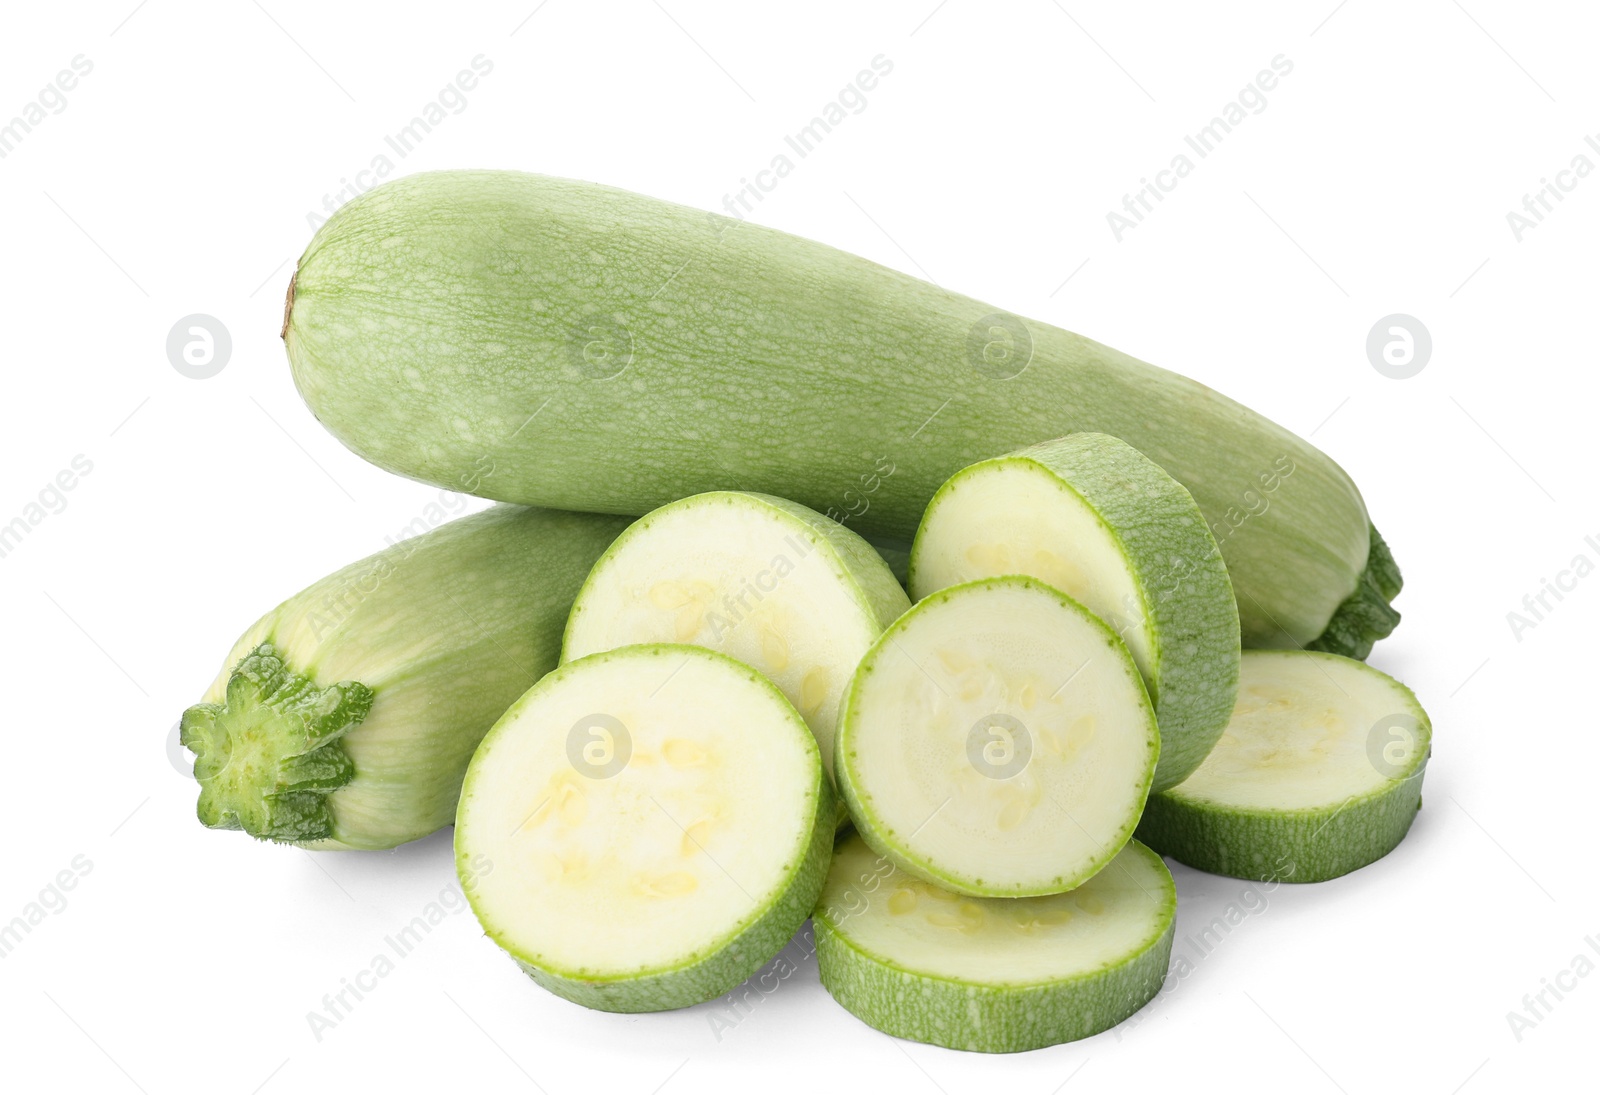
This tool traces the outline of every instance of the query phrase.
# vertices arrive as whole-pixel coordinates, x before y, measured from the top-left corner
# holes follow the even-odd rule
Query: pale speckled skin
[[[585,978],[580,971],[561,970],[533,963],[502,940],[498,926],[485,921],[475,902],[473,881],[480,857],[463,836],[469,828],[458,822],[455,849],[457,870],[464,892],[489,937],[506,950],[527,975],[550,992],[591,1009],[627,1013],[652,1012],[687,1007],[721,996],[756,972],[785,946],[813,910],[831,864],[836,828],[835,797],[810,730],[777,688],[743,663],[703,648],[671,644],[643,644],[590,655],[556,669],[514,704],[490,731],[491,735],[514,723],[521,709],[589,663],[673,652],[718,660],[762,685],[791,716],[794,730],[806,744],[814,767],[814,790],[805,804],[809,814],[807,836],[785,868],[789,883],[771,896],[761,912],[731,936],[700,952],[687,954],[668,967],[635,975],[605,979]],[[474,763],[467,773],[460,808],[462,818],[472,808]]]
[[[907,540],[935,489],[965,465],[1070,432],[1101,431],[1129,441],[1186,486],[1212,525],[1233,528],[1223,542],[1248,646],[1287,646],[1312,642],[1360,583],[1369,552],[1369,523],[1358,491],[1335,462],[1295,435],[1204,386],[1048,324],[1017,320],[1031,345],[1025,369],[977,367],[995,308],[818,243],[600,185],[511,172],[451,172],[414,175],[381,185],[345,205],[319,230],[298,265],[286,337],[295,382],[318,419],[353,450],[390,471],[457,489],[485,459],[494,469],[470,488],[486,497],[565,508],[638,514],[685,495],[726,488],[757,490],[847,514],[863,533]],[[1286,457],[1296,469],[1264,511],[1232,527],[1264,475]]]
[[[1402,708],[1415,717],[1419,741],[1409,766],[1375,790],[1334,805],[1312,809],[1267,810],[1230,807],[1185,796],[1180,787],[1150,795],[1135,837],[1181,863],[1210,873],[1260,881],[1317,882],[1341,876],[1383,858],[1402,842],[1420,809],[1422,784],[1431,750],[1431,722],[1415,696],[1404,685],[1392,681]],[[1333,654],[1282,652],[1271,657],[1305,657],[1347,660]],[[1361,665],[1363,672],[1379,672]]]
[[[1181,863],[1209,873],[1259,881],[1318,882],[1342,876],[1383,858],[1401,843],[1420,809],[1423,772],[1421,768],[1410,776],[1396,781],[1380,793],[1356,800],[1341,809],[1286,811],[1222,811],[1167,793],[1152,794],[1136,833],[1137,838]]]
[[[1021,1052],[1088,1037],[1115,1026],[1144,1007],[1159,992],[1167,974],[1174,933],[1177,899],[1172,879],[1162,867],[1167,882],[1161,927],[1150,941],[1123,962],[1067,980],[1020,986],[978,986],[900,967],[855,945],[849,938],[847,917],[837,928],[820,912],[813,918],[820,976],[825,987],[841,1005],[873,1028],[898,1037],[954,1049],[995,1053]],[[1147,849],[1138,849],[1158,863],[1160,859]]]
[[[384,849],[428,835],[451,822],[469,759],[479,741],[510,704],[540,677],[556,666],[567,613],[591,565],[627,524],[624,518],[502,506],[447,523],[341,569],[283,602],[256,622],[236,643],[204,699],[222,703],[231,670],[256,645],[272,640],[292,668],[323,687],[345,680],[359,681],[374,692],[371,712],[339,740],[355,764],[354,779],[329,795],[333,838],[304,845],[321,849]]]
[[[1176,786],[1199,766],[1221,735],[1233,710],[1239,670],[1240,646],[1238,613],[1227,568],[1197,506],[1183,487],[1131,446],[1105,434],[1078,434],[1040,444],[977,467],[1009,461],[1030,462],[1080,498],[1098,515],[1103,529],[1121,546],[1123,557],[1140,585],[1142,612],[1151,642],[1151,671],[1146,681],[1161,732],[1161,751],[1152,785],[1154,791]],[[910,562],[912,589],[920,594],[916,574],[921,531]],[[974,469],[964,469],[940,490],[942,494]]]

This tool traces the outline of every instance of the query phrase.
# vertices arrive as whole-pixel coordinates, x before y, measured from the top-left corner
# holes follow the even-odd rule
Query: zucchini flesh
[[[1422,783],[1431,743],[1431,723],[1413,694],[1403,685],[1366,664],[1326,653],[1252,651],[1242,659],[1238,704],[1226,732],[1205,762],[1183,784],[1151,796],[1137,835],[1153,848],[1199,870],[1262,881],[1314,882],[1340,876],[1384,857],[1402,841],[1420,808]]]
[[[717,997],[747,978],[783,947],[808,916],[821,887],[832,846],[835,809],[814,740],[799,716],[772,684],[741,663],[701,647],[660,644],[623,647],[568,663],[545,678],[507,711],[485,739],[469,768],[456,823],[457,866],[464,890],[486,933],[547,990],[591,1008],[629,1013],[683,1007]]]
[[[442,525],[329,575],[267,613],[239,639],[203,700],[183,713],[180,739],[196,756],[200,820],[211,828],[243,830],[254,837],[318,848],[388,848],[426,835],[451,822],[468,760],[479,740],[512,701],[556,663],[565,616],[589,567],[627,523],[623,518],[501,506]]]
[[[348,202],[317,231],[295,272],[283,331],[295,382],[318,418],[352,450],[392,472],[503,500],[638,515],[683,496],[730,487],[768,492],[844,518],[863,533],[908,542],[928,499],[951,474],[972,463],[1071,432],[1106,432],[1132,444],[1189,489],[1211,527],[1231,572],[1246,646],[1319,646],[1360,657],[1399,620],[1388,604],[1399,581],[1349,477],[1316,447],[1208,388],[1051,325],[1027,320],[812,241],[594,184],[509,172],[439,172],[392,180]]]
[[[1077,434],[966,468],[943,486],[928,507],[912,551],[910,589],[916,598],[956,583],[1005,574],[1029,574],[1066,593],[1100,617],[1124,640],[1141,672],[1157,714],[1162,746],[1153,785],[1158,790],[1180,783],[1201,763],[1225,728],[1234,705],[1239,659],[1239,619],[1225,564],[1199,510],[1183,487],[1129,445],[1104,434]]]
[[[1158,855],[1131,840],[1106,867],[1073,891],[1056,895],[1013,899],[978,899],[951,894],[898,870],[855,835],[839,847],[814,919],[821,982],[841,1005],[872,1027],[896,1036],[955,1049],[1014,1053],[1087,1037],[1112,1027],[1139,1010],[1159,991],[1167,973],[1177,905],[1173,879]]]
[[[955,586],[929,596],[888,629],[861,662],[844,699],[836,745],[836,775],[856,828],[873,848],[908,873],[953,891],[976,896],[1012,897],[1063,892],[1083,882],[1108,862],[1131,836],[1148,792],[1160,744],[1153,712],[1127,648],[1099,619],[1055,589],[1030,578],[1011,575]]]
[[[831,779],[834,731],[842,693],[860,659],[883,629],[911,605],[887,564],[859,536],[818,513],[780,498],[739,492],[714,492],[674,502],[639,519],[599,559],[576,599],[564,637],[563,661],[623,645],[654,642],[691,643],[720,651],[752,666],[777,685],[810,725]]]

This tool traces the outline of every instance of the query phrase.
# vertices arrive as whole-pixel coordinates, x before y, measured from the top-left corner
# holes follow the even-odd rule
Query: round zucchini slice
[[[834,807],[815,743],[804,722],[774,686],[747,666],[704,648],[663,644],[624,647],[566,664],[533,686],[490,731],[469,766],[457,819],[456,858],[463,889],[486,933],[542,987],[587,1007],[622,1012],[666,1010],[713,999],[743,981],[781,949],[810,914],[826,872],[834,830]]]
[[[563,661],[628,644],[659,642],[691,643],[723,652],[757,669],[777,685],[811,726],[830,777],[839,700],[858,662],[885,627],[911,606],[908,597],[885,562],[862,537],[812,509],[771,496],[731,490],[694,495],[660,508],[635,522],[598,560],[578,596],[566,628]]]
[[[910,560],[910,591],[918,598],[956,583],[1005,574],[1029,574],[1063,591],[1106,621],[1127,644],[1151,695],[1161,733],[1161,754],[1152,786],[1157,790],[1176,785],[1196,769],[1223,732],[1233,706],[1240,654],[1240,616],[1224,560],[1202,514],[1187,490],[1147,457],[1121,440],[1101,433],[1079,433],[973,465],[956,474],[936,493],[921,523]]]
[[[951,1048],[988,1052],[1024,1051],[1087,1037],[1113,1027],[1143,1007],[1160,990],[1168,970],[1176,908],[1175,884],[1160,857],[1133,840],[1101,871],[1071,892],[1019,899],[980,899],[957,895],[903,873],[853,834],[838,849],[814,919],[821,982],[841,1005],[870,1026],[895,1036]]]
[[[836,775],[855,825],[869,844],[903,870],[949,890],[975,896],[1016,897],[1072,890],[1105,865],[1131,836],[1150,787],[1159,741],[1154,715],[1136,668],[1123,643],[1093,614],[1057,590],[1034,579],[1013,575],[955,586],[931,595],[890,626],[861,661],[844,699],[836,748]]]
[[[1137,835],[1153,848],[1185,864],[1212,873],[1265,881],[1318,882],[1345,874],[1384,857],[1402,841],[1420,807],[1422,782],[1431,742],[1431,723],[1411,690],[1367,664],[1335,654],[1300,651],[1246,651],[1243,658],[1238,702],[1224,735],[1202,765],[1179,786],[1152,795]]]

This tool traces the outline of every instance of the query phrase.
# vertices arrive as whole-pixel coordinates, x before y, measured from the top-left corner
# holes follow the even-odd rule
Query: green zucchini
[[[1422,783],[1431,743],[1431,723],[1414,695],[1404,685],[1360,662],[1326,653],[1251,651],[1242,657],[1238,703],[1223,737],[1202,765],[1182,784],[1151,796],[1138,830],[1139,838],[1156,850],[1201,871],[1263,881],[1315,882],[1338,877],[1384,857],[1402,841],[1420,808]]]
[[[487,934],[541,986],[571,1001],[606,1011],[641,1012],[689,1006],[719,996],[746,979],[786,945],[811,912],[825,877],[835,831],[833,800],[814,740],[800,716],[771,683],[740,662],[700,647],[657,643],[622,647],[570,662],[549,675],[512,706],[484,739],[468,770],[456,824],[457,865],[464,891]]]
[[[1395,625],[1399,575],[1347,474],[1314,446],[1212,390],[1064,330],[1021,318],[818,243],[594,184],[509,172],[418,174],[378,186],[344,205],[313,237],[292,278],[283,329],[295,382],[316,416],[351,449],[387,470],[455,488],[469,479],[487,497],[563,508],[639,514],[686,495],[733,487],[791,498],[873,535],[907,543],[932,493],[959,468],[1070,432],[1107,432],[1136,446],[1188,489],[1212,528],[1232,576],[1246,646],[1316,646],[1361,657]],[[486,458],[494,474],[474,474]]]
[[[1067,894],[1011,899],[975,899],[946,892],[898,870],[855,835],[840,844],[813,920],[821,982],[840,1004],[870,1026],[895,1036],[961,1050],[1014,1053],[1092,1036],[1130,1017],[1158,993],[1167,974],[1177,905],[1173,879],[1159,856],[1131,840],[1103,870]]]
[[[644,516],[617,539],[596,564],[575,601],[564,638],[563,662],[628,644],[656,642],[691,643],[726,653],[758,670],[777,685],[810,725],[830,777],[839,701],[859,661],[884,628],[910,607],[909,599],[887,565],[858,535],[808,508],[770,496],[738,492],[711,492],[672,503]]]
[[[337,571],[281,604],[252,625],[238,641],[203,699],[183,714],[180,739],[195,755],[199,819],[210,828],[243,830],[255,837],[321,849],[388,848],[430,834],[451,821],[468,761],[482,736],[516,698],[556,664],[565,616],[589,567],[626,525],[625,518],[501,506],[445,524]]]
[[[1140,670],[1157,713],[1162,748],[1152,787],[1159,790],[1178,784],[1198,766],[1221,735],[1233,710],[1239,663],[1239,626],[1234,594],[1217,545],[1187,490],[1129,445],[1104,434],[1076,434],[968,467],[944,484],[930,504],[915,539],[910,567],[910,592],[917,599],[953,584],[1005,574],[1027,574],[1054,586],[1097,614],[1123,639]]]
[[[954,586],[927,597],[887,629],[863,658],[843,699],[835,749],[835,775],[857,829],[873,848],[910,874],[955,892],[981,897],[1017,897],[1061,892],[1077,886],[1103,867],[1131,837],[1148,793],[1160,743],[1156,722],[1142,682],[1126,647],[1103,622],[1059,591],[1027,576],[1007,576]]]

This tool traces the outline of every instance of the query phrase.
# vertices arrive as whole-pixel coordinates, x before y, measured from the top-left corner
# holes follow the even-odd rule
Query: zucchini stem
[[[181,743],[196,754],[194,774],[201,787],[198,818],[210,828],[243,830],[259,839],[293,843],[331,838],[334,822],[327,796],[350,782],[356,770],[340,739],[368,715],[374,693],[360,682],[347,681],[320,688],[308,677],[292,670],[270,640],[254,648],[232,669],[223,704],[201,703],[186,709],[181,722]]]

